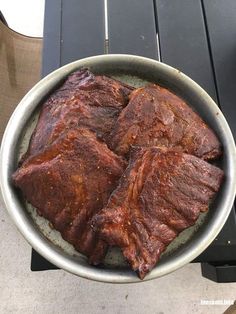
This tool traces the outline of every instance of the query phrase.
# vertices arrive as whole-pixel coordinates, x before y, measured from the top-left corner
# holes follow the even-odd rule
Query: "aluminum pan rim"
[[[146,63],[152,66],[156,70],[160,69],[165,71],[167,75],[175,76],[180,74],[179,71],[169,66],[158,61],[142,57],[130,55],[120,55],[105,55],[90,57],[73,62],[58,69],[47,76],[38,83],[29,91],[16,108],[9,121],[2,140],[0,155],[0,174],[2,195],[6,207],[11,217],[19,230],[34,249],[51,262],[57,266],[79,276],[98,281],[114,283],[121,283],[142,282],[165,275],[183,266],[195,258],[206,249],[209,244],[213,241],[222,228],[227,219],[234,201],[236,181],[236,156],[234,140],[229,127],[223,115],[209,95],[196,83],[191,79],[182,73],[178,79],[185,83],[208,103],[212,112],[219,112],[219,122],[220,126],[227,138],[228,160],[230,172],[228,175],[228,189],[227,194],[224,199],[224,205],[211,224],[211,228],[207,229],[199,235],[197,240],[180,255],[169,259],[165,264],[159,265],[153,269],[151,273],[141,282],[132,271],[114,270],[96,268],[89,265],[82,265],[77,262],[48,242],[40,233],[29,220],[27,215],[21,207],[20,203],[15,195],[9,179],[12,172],[13,162],[13,154],[21,130],[37,105],[37,99],[40,94],[44,94],[49,91],[61,77],[65,76],[73,70],[85,63],[100,62],[112,62],[112,60],[135,63]]]

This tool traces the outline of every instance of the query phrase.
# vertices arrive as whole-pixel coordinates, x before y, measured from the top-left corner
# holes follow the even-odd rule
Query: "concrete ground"
[[[175,272],[165,277],[144,283],[123,285],[116,285],[99,283],[79,278],[61,270],[38,272],[30,272],[30,264],[31,248],[16,229],[5,211],[3,204],[0,204],[0,314],[11,313],[19,313],[56,314],[61,313],[102,314],[117,313],[138,314],[177,314],[200,313],[214,314],[223,313],[230,305],[203,305],[204,300],[209,301],[225,300],[230,303],[235,300],[236,283],[224,284],[218,284],[201,277],[200,264],[190,264]],[[41,36],[43,27],[43,0],[20,0],[1,0],[0,7],[10,26],[14,29],[27,35],[36,36]]]

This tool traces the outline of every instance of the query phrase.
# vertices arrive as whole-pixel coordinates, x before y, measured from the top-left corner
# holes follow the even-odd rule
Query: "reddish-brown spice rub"
[[[109,147],[120,155],[127,155],[130,149],[131,145],[146,146],[150,147],[152,146],[175,147],[185,152],[207,160],[218,158],[221,153],[221,146],[215,134],[193,110],[180,98],[166,89],[157,85],[151,84],[150,85],[137,89],[131,93],[129,104],[124,108],[115,124],[114,128],[110,136],[110,140]]]
[[[24,157],[25,160],[28,156],[41,152],[45,147],[49,145],[66,130],[80,126],[84,126],[96,132],[97,136],[103,139],[109,134],[121,110],[128,102],[128,96],[133,88],[114,79],[100,75],[95,75],[86,69],[82,69],[75,72],[68,76],[64,84],[55,91],[44,103],[41,111],[37,125],[31,138],[27,154]]]
[[[219,189],[223,178],[223,171],[199,158],[172,149],[152,147],[153,148],[136,148],[131,155],[129,165],[123,175],[117,188],[112,194],[107,206],[92,219],[92,228],[100,231],[100,237],[110,245],[120,247],[125,257],[134,271],[137,271],[141,280],[154,267],[161,254],[180,232],[195,223],[200,213],[207,210],[210,202]]]
[[[27,201],[31,203],[38,211],[42,215],[50,221],[55,228],[61,233],[63,238],[70,243],[80,252],[88,256],[91,263],[96,264],[100,262],[106,252],[107,244],[99,238],[97,234],[92,231],[89,221],[93,215],[105,206],[110,195],[116,186],[118,181],[124,170],[126,164],[121,157],[119,157],[107,148],[106,144],[98,141],[95,134],[89,130],[84,128],[79,128],[67,132],[41,153],[35,156],[28,158],[13,176],[13,181],[15,185],[21,189]]]

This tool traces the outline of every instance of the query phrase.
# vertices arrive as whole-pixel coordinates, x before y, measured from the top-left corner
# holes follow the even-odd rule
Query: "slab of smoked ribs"
[[[106,205],[109,196],[116,186],[117,182],[124,170],[126,165],[125,161],[107,148],[106,144],[101,142],[110,132],[113,125],[123,107],[128,104],[128,97],[133,88],[118,81],[102,75],[95,75],[86,69],[82,69],[70,74],[63,84],[46,100],[42,107],[37,125],[32,135],[27,153],[23,157],[20,162],[21,166],[13,176],[14,184],[21,189],[27,201],[37,208],[40,213],[51,222],[54,227],[61,233],[64,239],[73,244],[76,249],[87,256],[92,264],[96,264],[101,260],[105,253],[107,245],[92,232],[89,221],[93,215]]]
[[[70,129],[62,135],[43,151],[43,152],[28,158],[13,176],[13,181],[15,185],[21,189],[26,200],[32,204],[37,209],[39,213],[50,221],[55,228],[61,233],[63,238],[70,243],[80,252],[88,256],[91,263],[95,264],[99,263],[106,253],[107,244],[103,240],[99,239],[98,235],[92,231],[89,221],[93,215],[106,205],[109,197],[111,193],[117,185],[119,179],[124,171],[126,164],[121,157],[119,157],[107,148],[106,144],[97,140],[95,133],[85,128]]]
[[[114,128],[110,136],[109,144],[110,148],[120,155],[128,155],[131,145],[148,146],[154,146],[175,147],[185,152],[202,158],[208,160],[217,158],[221,153],[220,143],[213,132],[203,121],[183,100],[172,93],[168,90],[157,85],[151,84],[150,85],[137,89],[131,93],[129,104],[124,108],[115,124]]]
[[[31,138],[30,144],[27,153],[23,159],[25,159],[30,155],[39,153],[45,146],[49,145],[61,134],[66,130],[79,126],[84,126],[95,132],[100,139],[105,139],[109,133],[123,107],[127,105],[128,101],[128,97],[133,88],[120,82],[108,77],[100,75],[95,75],[86,69],[82,69],[75,72],[68,76],[64,84],[51,95],[49,97],[43,105],[37,125]]]
[[[137,272],[141,280],[154,267],[161,254],[180,232],[194,224],[201,213],[208,209],[209,203],[219,189],[223,176],[223,171],[199,158],[173,149],[152,147],[153,148],[140,148],[136,147],[131,155],[129,165],[123,175],[117,188],[112,194],[107,206],[92,219],[92,227],[96,230],[100,230],[100,235],[110,246],[119,246],[133,270]]]

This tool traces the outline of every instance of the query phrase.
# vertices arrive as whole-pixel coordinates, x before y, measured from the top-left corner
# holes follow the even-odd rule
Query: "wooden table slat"
[[[154,9],[152,0],[112,0],[108,0],[108,23],[109,45],[109,53],[121,53],[139,55],[155,59],[158,59],[158,50],[156,38],[156,30]]]
[[[60,67],[60,44],[61,36],[60,32],[61,26],[61,0],[46,0],[45,3],[44,31],[43,46],[42,74],[42,78],[48,74],[59,67]]]
[[[236,106],[235,102],[236,98],[236,0],[204,0],[204,5],[211,48],[217,84],[221,108],[230,126],[236,140]]]
[[[78,4],[78,0],[62,0],[62,12],[61,35],[61,65],[83,58],[104,53],[104,4],[104,0],[80,0]]]
[[[189,76],[199,84],[216,100],[217,100],[215,85],[208,45],[202,9],[200,0],[156,0],[157,17],[159,33],[161,57],[162,61],[177,68]]]

